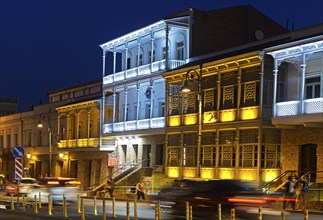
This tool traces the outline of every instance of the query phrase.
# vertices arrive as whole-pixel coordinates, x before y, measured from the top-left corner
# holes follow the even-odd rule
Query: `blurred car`
[[[4,174],[0,174],[0,189],[2,192],[5,188],[5,184],[6,186],[7,181]]]
[[[63,196],[65,196],[66,200],[70,202],[73,202],[77,200],[77,195],[82,193],[81,192],[81,182],[74,178],[56,177],[47,177],[39,179],[38,184],[28,195],[29,200],[33,201],[36,195],[38,201],[39,197],[39,193],[41,197],[41,201],[46,203],[48,200],[49,195],[51,195],[53,202],[62,201],[63,201]]]
[[[192,208],[193,216],[209,220],[214,219],[218,219],[218,204],[221,204],[222,219],[229,218],[231,213],[231,208],[235,208],[238,216],[243,217],[247,210],[252,207],[266,207],[270,206],[270,200],[267,200],[267,195],[259,189],[252,187],[251,184],[237,180],[215,180],[203,181],[185,180],[173,187],[162,190],[158,196],[158,199],[166,201],[171,201],[169,204],[173,216],[185,216],[186,210],[186,203],[187,201]]]
[[[19,194],[26,194],[30,193],[33,189],[35,187],[36,187],[38,182],[37,181],[35,178],[23,177],[19,182]],[[18,193],[18,181],[15,180],[14,182],[10,183],[9,184],[5,186],[5,191],[7,195],[17,195]]]

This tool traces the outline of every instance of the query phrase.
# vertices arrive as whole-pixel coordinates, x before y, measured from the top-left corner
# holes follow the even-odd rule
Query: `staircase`
[[[128,176],[133,174],[138,171],[147,160],[143,160],[139,161],[140,160],[134,160],[115,170],[115,171],[112,176],[113,176],[112,180],[117,184],[117,183],[122,181],[123,179],[128,177]],[[108,179],[108,176],[106,176],[100,180],[100,184],[96,186],[97,185],[94,185],[89,187],[91,190],[91,194],[96,194],[97,191],[101,191],[106,183]]]
[[[288,176],[292,176],[297,177],[298,173],[296,170],[288,170],[282,173],[278,176],[269,182],[267,182],[262,185],[262,189],[263,191],[268,193],[271,192],[275,192],[279,190],[284,184],[287,180]]]

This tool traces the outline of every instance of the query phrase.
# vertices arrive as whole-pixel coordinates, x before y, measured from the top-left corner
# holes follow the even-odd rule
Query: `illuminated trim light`
[[[55,185],[59,184],[59,181],[48,181],[48,184],[51,185]]]
[[[228,202],[235,203],[241,203],[256,204],[265,204],[266,202],[266,200],[253,199],[249,198],[250,199],[246,198],[228,198]]]

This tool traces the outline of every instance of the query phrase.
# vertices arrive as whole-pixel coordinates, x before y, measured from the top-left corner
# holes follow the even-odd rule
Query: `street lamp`
[[[186,74],[186,76],[182,90],[183,93],[187,93],[191,91],[190,87],[189,86],[189,81],[193,81],[197,75],[198,91],[198,137],[197,156],[197,177],[200,177],[200,158],[201,146],[202,126],[202,93],[201,89],[202,77],[202,64],[200,64],[200,68],[199,72],[193,69],[188,70]]]
[[[48,132],[49,138],[48,136],[49,144],[49,177],[51,177],[52,169],[52,130],[53,132],[51,125],[51,118],[50,114],[48,115],[41,114],[40,117],[39,121],[37,125],[37,127],[41,129],[41,128],[45,127],[44,126],[42,122],[42,117],[46,117],[47,118],[48,126]]]

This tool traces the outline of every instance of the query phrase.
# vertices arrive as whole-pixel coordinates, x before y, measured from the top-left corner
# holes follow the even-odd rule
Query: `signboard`
[[[108,156],[108,166],[116,166],[118,161],[117,154],[113,152],[111,153],[109,153]]]
[[[23,157],[24,155],[24,151],[23,147],[19,146],[16,146],[13,150],[13,155],[14,157],[19,159]]]
[[[23,169],[22,160],[21,158],[19,159],[16,158],[15,161],[15,179],[17,180],[21,180],[23,175]]]

